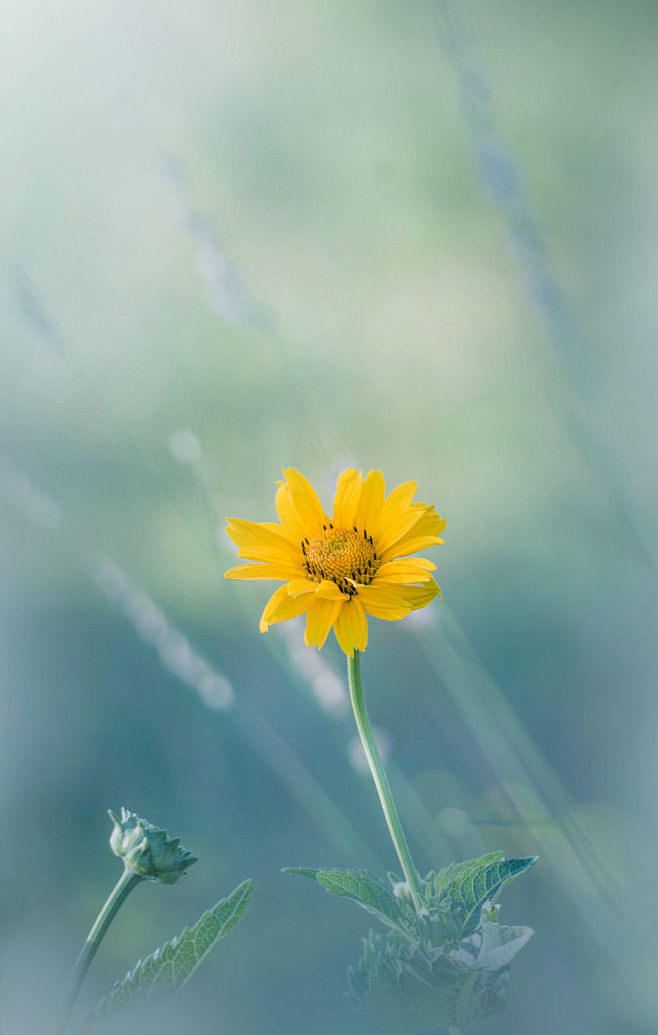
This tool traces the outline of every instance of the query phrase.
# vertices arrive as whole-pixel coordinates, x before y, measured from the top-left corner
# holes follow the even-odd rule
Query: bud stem
[[[126,868],[107,900],[90,931],[77,959],[66,986],[61,1009],[55,1029],[55,1035],[64,1035],[83,980],[101,942],[113,919],[130,892],[144,878]]]
[[[353,658],[347,657],[347,663],[350,697],[357,727],[379,797],[390,835],[403,871],[417,914],[421,909],[421,886],[395,804],[388,780],[373,734],[364,698],[360,664],[360,652],[355,649]]]

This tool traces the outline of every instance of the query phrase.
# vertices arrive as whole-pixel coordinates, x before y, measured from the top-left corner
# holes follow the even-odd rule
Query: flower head
[[[165,884],[174,884],[192,864],[198,861],[194,854],[182,845],[179,838],[169,839],[166,831],[157,827],[122,807],[120,817],[116,816],[112,810],[107,810],[114,827],[110,839],[110,845],[114,854],[123,859],[124,866],[139,877],[146,878]]]
[[[263,633],[272,624],[306,614],[305,644],[322,648],[332,626],[342,650],[351,658],[354,650],[364,651],[367,641],[367,615],[394,621],[430,603],[441,591],[431,575],[437,566],[425,559],[409,557],[418,551],[443,542],[439,537],[446,523],[431,505],[412,501],[418,485],[412,481],[401,484],[386,497],[382,471],[369,471],[365,478],[355,469],[347,469],[339,476],[331,519],[324,511],[315,490],[303,475],[291,468],[283,471],[285,480],[279,483],[275,501],[280,523],[257,522],[228,518],[227,533],[239,547],[238,556],[256,562],[227,570],[225,578],[274,580],[283,582],[267,603],[259,626]]]

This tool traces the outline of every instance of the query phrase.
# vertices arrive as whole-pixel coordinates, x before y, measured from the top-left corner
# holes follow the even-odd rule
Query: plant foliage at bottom
[[[352,899],[387,927],[387,931],[370,932],[363,942],[363,951],[357,966],[348,970],[349,997],[354,1006],[368,1006],[385,1034],[431,1031],[448,1025],[463,1032],[476,1020],[503,1008],[502,995],[508,986],[511,961],[534,933],[529,927],[501,925],[495,900],[503,886],[534,864],[536,857],[507,859],[499,852],[449,866],[438,873],[432,872],[422,881],[423,901],[421,912],[416,914],[407,885],[394,874],[388,874],[389,887],[368,871],[292,868],[283,871],[314,879],[332,894]]]

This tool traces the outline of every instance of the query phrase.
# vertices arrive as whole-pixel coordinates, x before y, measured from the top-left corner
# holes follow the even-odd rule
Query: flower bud
[[[165,884],[174,884],[192,864],[198,861],[196,856],[182,845],[179,838],[169,839],[166,831],[151,824],[134,813],[122,807],[120,819],[111,810],[107,810],[114,826],[110,839],[110,845],[114,854],[122,859],[125,867],[138,876]]]

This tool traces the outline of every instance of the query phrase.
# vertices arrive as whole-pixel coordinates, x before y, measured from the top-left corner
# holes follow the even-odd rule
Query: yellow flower
[[[238,556],[258,563],[236,566],[225,573],[228,579],[269,579],[283,582],[268,601],[259,624],[262,633],[272,624],[306,614],[305,644],[322,648],[332,626],[342,650],[351,657],[355,648],[363,652],[367,643],[367,615],[393,621],[405,617],[411,610],[427,606],[441,591],[430,573],[437,567],[430,561],[408,555],[443,542],[439,537],[447,522],[429,505],[411,502],[418,486],[414,481],[405,482],[385,497],[385,483],[381,471],[370,470],[365,478],[356,469],[347,469],[339,476],[331,519],[327,516],[313,487],[303,475],[292,468],[283,470],[285,481],[277,483],[276,506],[281,524],[228,518],[227,533],[238,546]]]

